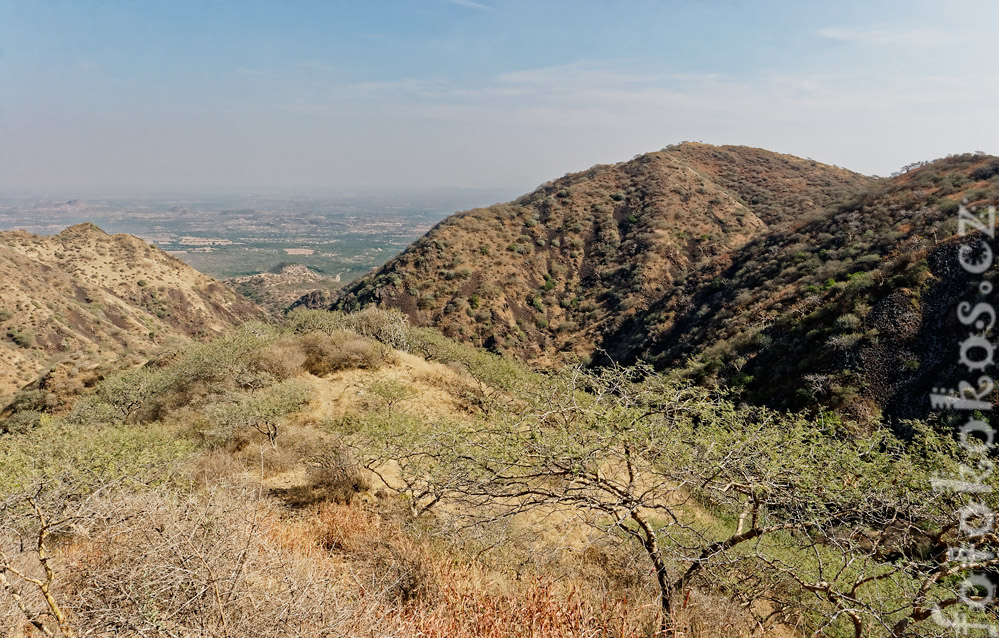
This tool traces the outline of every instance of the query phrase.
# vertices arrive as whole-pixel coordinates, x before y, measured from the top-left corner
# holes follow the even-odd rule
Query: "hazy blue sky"
[[[989,1],[660,1],[357,0],[337,2],[87,1],[0,0],[0,191],[28,191],[52,188],[189,187],[206,185],[315,187],[331,190],[361,186],[510,188],[526,191],[548,179],[598,163],[615,162],[683,140],[753,145],[813,158],[867,173],[886,174],[911,161],[978,149],[999,155],[999,66],[996,55],[999,3]]]

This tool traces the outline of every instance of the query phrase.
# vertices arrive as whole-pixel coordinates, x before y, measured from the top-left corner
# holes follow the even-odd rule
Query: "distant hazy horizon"
[[[724,0],[602,3],[595,0],[529,2],[525,0],[319,1],[36,2],[9,0],[0,4],[0,190],[5,194],[168,193],[204,191],[338,194],[362,190],[464,188],[522,193],[568,172],[620,161],[685,140],[760,147],[884,176],[911,162],[977,150],[999,155],[999,69],[990,63],[999,5],[983,0],[812,3],[771,0],[747,4]]]
[[[139,185],[118,186],[102,185],[72,186],[57,185],[28,188],[0,188],[0,202],[18,200],[56,201],[76,199],[105,200],[118,197],[131,199],[166,200],[194,200],[206,198],[270,198],[288,201],[318,199],[340,199],[382,197],[387,198],[424,198],[441,195],[449,199],[466,199],[472,202],[498,203],[507,201],[525,193],[514,188],[402,187],[388,185],[381,187],[262,185]]]

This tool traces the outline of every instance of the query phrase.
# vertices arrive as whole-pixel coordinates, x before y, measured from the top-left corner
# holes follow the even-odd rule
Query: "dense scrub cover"
[[[376,273],[345,288],[335,307],[355,309],[371,302],[402,309],[415,323],[435,325],[449,336],[498,351],[555,361],[568,355],[589,356],[607,331],[662,297],[688,270],[741,246],[774,224],[818,210],[872,180],[863,176],[805,159],[742,147],[717,147],[687,143],[612,166],[598,166],[548,183],[515,201],[453,215]]]
[[[920,165],[892,178],[872,179],[811,161],[754,149],[685,143],[623,163],[565,176],[516,201],[454,215],[377,272],[345,288],[335,306],[354,309],[371,303],[403,310],[416,323],[434,325],[453,338],[551,366],[574,361],[649,361],[661,370],[680,370],[698,382],[744,389],[746,398],[767,406],[835,412],[860,422],[928,416],[928,402],[910,400],[925,395],[938,379],[954,377],[959,329],[953,310],[970,288],[970,278],[956,264],[956,217],[960,201],[984,209],[999,202],[998,159],[983,155],[960,155]]]

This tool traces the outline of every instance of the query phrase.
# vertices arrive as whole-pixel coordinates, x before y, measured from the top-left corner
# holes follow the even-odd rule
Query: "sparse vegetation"
[[[35,341],[33,335],[29,332],[20,328],[12,327],[8,329],[6,334],[8,339],[18,347],[27,349],[33,347]]]
[[[91,224],[80,224],[48,238],[17,231],[0,233],[0,244],[5,249],[0,259],[0,297],[3,301],[0,349],[0,409],[26,383],[16,377],[26,375],[32,379],[47,378],[47,388],[60,402],[69,403],[81,380],[72,376],[91,373],[79,368],[80,360],[67,360],[67,355],[82,355],[89,349],[98,356],[83,367],[100,366],[99,376],[125,365],[133,365],[168,341],[210,337],[262,313],[246,300],[233,295],[220,284],[182,264],[138,238],[122,235],[109,236]]]
[[[278,635],[292,622],[299,633],[334,627],[351,634],[390,629],[397,635],[481,636],[484,626],[498,636],[543,635],[709,635],[720,626],[745,637],[773,630],[825,636],[934,635],[922,612],[928,604],[954,593],[925,542],[952,543],[956,496],[924,490],[929,476],[949,472],[959,457],[952,443],[913,422],[908,443],[884,428],[862,434],[844,419],[828,417],[821,428],[805,417],[735,404],[726,396],[642,368],[566,369],[556,375],[536,375],[507,359],[456,343],[429,329],[411,328],[395,313],[370,309],[359,315],[302,310],[280,325],[251,324],[206,344],[191,345],[144,366],[111,375],[64,417],[31,412],[38,403],[25,397],[20,415],[31,426],[0,435],[0,550],[9,583],[21,602],[0,597],[0,614],[71,636],[125,625],[155,634],[191,632],[218,636],[252,627],[257,635]],[[308,345],[319,336],[334,352],[348,343],[373,344],[385,354],[374,367],[363,358],[338,358],[334,370],[310,370]],[[344,329],[354,325],[375,337]]]

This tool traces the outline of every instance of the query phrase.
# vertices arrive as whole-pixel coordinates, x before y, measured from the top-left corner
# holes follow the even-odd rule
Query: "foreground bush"
[[[651,616],[620,598],[601,602],[576,586],[558,587],[537,577],[524,584],[492,585],[478,568],[409,539],[396,524],[356,507],[322,506],[315,517],[287,520],[274,503],[246,490],[224,488],[198,495],[165,491],[120,491],[109,487],[76,504],[45,504],[47,551],[53,552],[47,563],[56,573],[46,590],[63,620],[55,622],[40,590],[14,578],[8,585],[19,592],[19,601],[0,596],[0,629],[14,636],[27,618],[52,634],[79,635],[320,636],[539,636],[643,636]],[[0,557],[24,576],[45,578],[35,549],[18,541],[37,532],[39,523],[32,507],[7,501],[0,531]]]

